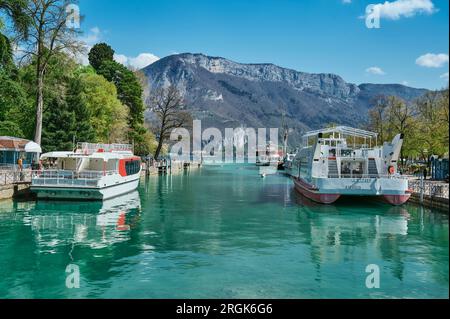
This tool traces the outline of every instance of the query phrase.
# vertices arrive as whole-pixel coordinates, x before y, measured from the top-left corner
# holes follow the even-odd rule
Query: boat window
[[[363,174],[363,163],[361,162],[348,162],[345,161],[341,162],[341,176],[345,178],[354,177],[361,177]]]
[[[334,149],[330,149],[329,152],[329,156],[332,157],[336,157],[336,149],[332,148]]]
[[[140,160],[133,160],[125,163],[125,169],[128,176],[131,175],[133,175],[139,173],[141,164]]]
[[[352,150],[347,150],[343,149],[342,151],[341,149],[341,156],[344,157],[350,157],[352,154]]]

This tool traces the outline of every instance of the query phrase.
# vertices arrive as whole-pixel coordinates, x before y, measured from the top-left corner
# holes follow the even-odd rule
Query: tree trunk
[[[159,138],[158,142],[158,146],[155,152],[155,153],[154,157],[157,161],[160,154],[164,140],[164,135],[166,123],[166,115],[165,111],[164,113],[161,120],[161,125]]]
[[[156,159],[154,160],[157,160],[160,154],[162,148],[163,140],[161,137],[158,142],[158,146],[155,152],[154,158]]]
[[[37,86],[36,101],[36,113],[35,134],[34,139],[35,143],[41,145],[42,129],[43,111],[44,97],[43,99],[44,81],[44,73],[38,65],[37,70],[37,78],[36,82]]]

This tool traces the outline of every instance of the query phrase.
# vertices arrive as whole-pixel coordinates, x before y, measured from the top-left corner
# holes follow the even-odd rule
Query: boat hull
[[[296,177],[293,177],[294,184],[297,191],[306,197],[316,202],[324,204],[331,204],[335,202],[342,196],[371,196],[379,198],[392,205],[397,206],[402,205],[408,201],[411,195],[407,188],[407,181],[403,180],[385,179],[328,179],[316,179],[314,185]]]
[[[136,190],[139,184],[139,176],[137,178],[119,183],[102,187],[85,187],[63,186],[31,186],[31,191],[35,193],[38,199],[63,200],[104,200],[116,197]]]
[[[411,195],[412,194],[406,194],[404,195],[384,195],[383,197],[386,202],[390,204],[395,206],[399,206],[405,204],[409,199]]]
[[[340,194],[331,194],[321,193],[314,189],[314,187],[305,182],[304,181],[297,178],[293,178],[295,189],[304,196],[316,202],[324,204],[331,204],[335,202],[340,198]]]

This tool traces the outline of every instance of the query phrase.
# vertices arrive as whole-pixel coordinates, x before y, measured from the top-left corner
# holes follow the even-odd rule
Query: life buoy
[[[394,166],[389,166],[388,169],[389,174],[391,175],[395,174],[395,170]]]

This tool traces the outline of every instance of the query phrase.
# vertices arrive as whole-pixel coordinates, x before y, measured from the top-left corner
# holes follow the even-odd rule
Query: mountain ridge
[[[413,88],[399,84],[387,84],[363,83],[358,85],[346,82],[341,76],[331,73],[308,73],[281,67],[271,63],[261,63],[243,64],[220,57],[212,57],[199,53],[183,53],[162,58],[142,70],[147,77],[150,90],[166,86],[170,84],[176,85],[184,95],[189,109],[195,118],[202,120],[205,125],[219,128],[244,126],[253,127],[281,127],[281,114],[285,112],[289,128],[294,129],[291,140],[295,144],[304,130],[319,128],[330,123],[361,126],[366,122],[372,99],[379,95],[395,95],[410,103],[428,90]],[[147,118],[152,116],[148,113]]]

